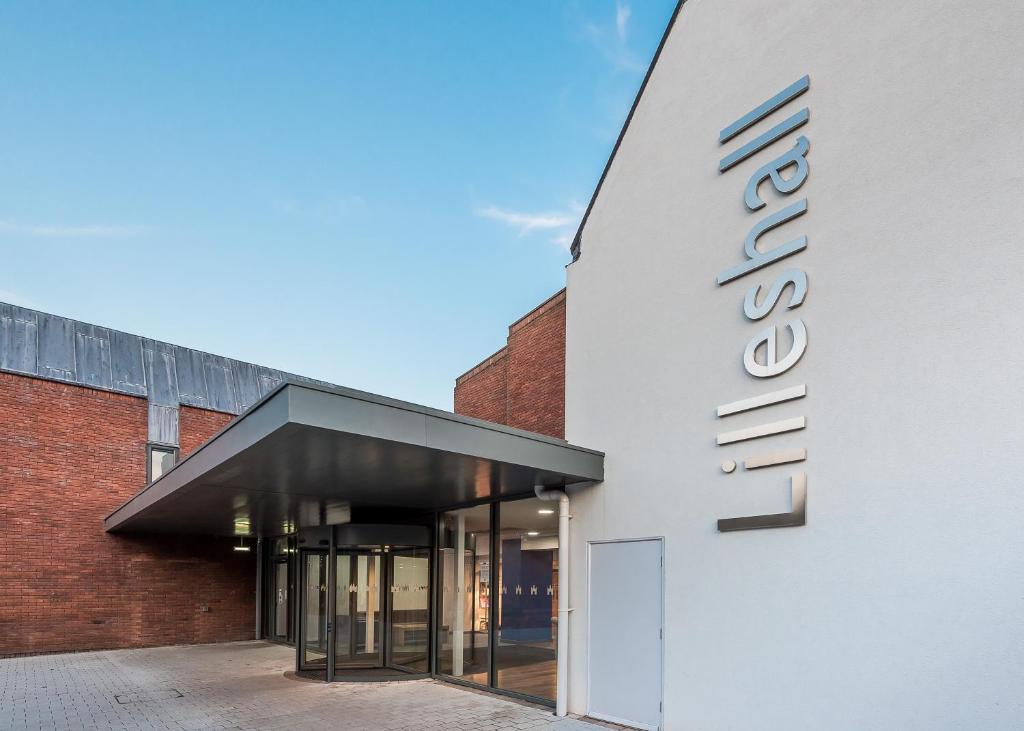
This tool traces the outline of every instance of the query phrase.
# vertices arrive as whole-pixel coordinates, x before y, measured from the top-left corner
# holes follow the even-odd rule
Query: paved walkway
[[[574,719],[557,719],[550,711],[430,680],[371,683],[318,683],[284,676],[294,662],[294,650],[262,642],[95,652],[0,659],[0,730],[50,729],[236,729],[383,731],[595,731],[602,727]]]

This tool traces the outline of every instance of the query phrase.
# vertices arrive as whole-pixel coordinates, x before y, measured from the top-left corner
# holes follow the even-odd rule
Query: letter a
[[[799,136],[793,149],[757,170],[750,179],[746,187],[744,197],[746,206],[752,211],[760,209],[767,204],[758,196],[758,187],[764,181],[770,178],[773,185],[780,193],[787,194],[794,192],[805,182],[809,171],[806,155],[809,149],[809,142],[805,136]],[[794,164],[797,168],[795,174],[787,180],[781,176],[782,171]]]

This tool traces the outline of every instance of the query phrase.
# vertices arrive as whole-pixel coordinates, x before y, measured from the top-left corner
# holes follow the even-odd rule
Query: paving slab
[[[558,719],[549,709],[520,703],[488,693],[476,692],[436,680],[419,680],[361,683],[341,682],[328,684],[294,677],[294,650],[268,642],[248,642],[33,656],[0,659],[0,730],[37,731],[56,729],[206,731],[220,730],[287,731],[338,729],[353,731],[597,731],[604,727],[574,718]]]

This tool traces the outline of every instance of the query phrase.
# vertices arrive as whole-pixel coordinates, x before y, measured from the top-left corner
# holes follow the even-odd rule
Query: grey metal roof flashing
[[[287,380],[318,385],[329,385],[324,382],[59,316],[0,302],[0,371],[29,376],[147,398],[149,406],[149,442],[171,446],[179,445],[179,406],[185,405],[239,415]]]

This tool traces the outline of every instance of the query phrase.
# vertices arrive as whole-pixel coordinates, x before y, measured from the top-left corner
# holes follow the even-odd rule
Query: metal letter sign
[[[772,324],[753,335],[743,351],[742,360],[746,372],[757,379],[773,378],[788,372],[800,361],[807,347],[807,330],[802,317]],[[804,215],[808,209],[807,199],[803,198],[766,216],[752,226],[743,244],[744,260],[719,273],[717,283],[720,287],[781,260],[801,253],[807,248],[807,238],[804,234],[770,248],[758,248],[759,239],[771,230],[785,225]],[[760,191],[788,196],[803,186],[809,174],[808,153],[811,146],[806,136],[801,135],[792,141],[790,149],[755,168],[744,187],[743,203],[750,212],[757,211],[768,205]],[[743,313],[748,320],[756,322],[769,316],[789,289],[790,296],[782,311],[794,310],[804,303],[808,289],[807,274],[800,268],[789,268],[782,272],[770,283],[757,282],[748,288],[743,299]],[[791,508],[788,512],[719,519],[717,525],[720,532],[800,526],[806,523],[807,472],[790,473]],[[719,163],[719,173],[724,173],[773,145],[809,121],[809,109],[804,107],[723,157]],[[804,76],[720,131],[719,144],[725,144],[784,107],[809,89],[809,76]],[[717,435],[717,445],[722,446],[774,436],[799,433],[806,427],[806,416],[798,416],[722,432]],[[717,417],[724,418],[806,398],[806,384],[798,384],[718,406]],[[757,470],[802,462],[808,457],[805,447],[751,455],[742,461],[744,471]],[[721,464],[723,474],[735,474],[738,461],[729,458]],[[787,333],[789,344],[780,358],[778,338]],[[767,287],[767,291],[759,305],[758,298]]]

